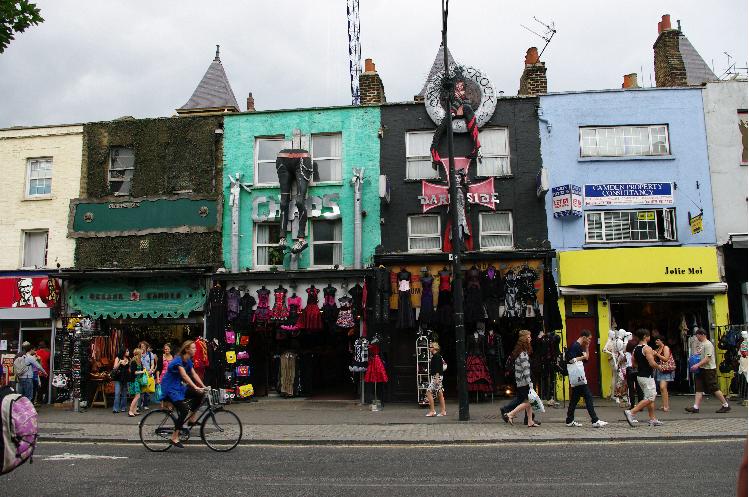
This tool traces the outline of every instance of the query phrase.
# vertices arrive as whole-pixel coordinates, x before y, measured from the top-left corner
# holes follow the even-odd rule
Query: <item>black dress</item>
[[[467,271],[465,301],[464,307],[465,317],[465,323],[475,323],[484,320],[485,316],[484,312],[482,295],[480,279],[481,275],[480,271],[474,266]]]
[[[222,285],[216,284],[210,289],[208,298],[209,302],[208,331],[208,337],[223,340],[224,332],[226,324],[226,295]]]
[[[396,325],[397,329],[405,329],[414,328],[416,325],[411,299],[410,283],[411,279],[411,273],[407,271],[400,271],[397,275],[399,294],[398,317]]]
[[[422,291],[420,313],[419,318],[419,322],[422,327],[427,327],[431,325],[434,319],[433,287],[434,277],[430,275],[421,278]]]
[[[499,320],[499,308],[502,302],[502,285],[499,271],[495,267],[490,265],[482,275],[481,283],[482,295],[484,299],[486,313],[489,323],[497,323]]]
[[[338,307],[336,303],[335,297],[337,290],[335,287],[330,286],[323,288],[324,301],[322,309],[322,316],[325,327],[329,332],[335,331],[336,322],[338,317]]]

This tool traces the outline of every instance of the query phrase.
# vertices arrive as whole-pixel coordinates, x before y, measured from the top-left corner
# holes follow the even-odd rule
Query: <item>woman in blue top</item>
[[[179,434],[191,411],[192,415],[188,423],[192,425],[195,421],[196,412],[203,399],[205,386],[193,367],[193,358],[196,352],[196,346],[192,339],[184,342],[178,353],[170,362],[166,372],[161,381],[161,387],[164,400],[172,403],[178,412],[178,417],[175,430],[171,438],[171,444],[180,448],[185,447],[179,440]]]

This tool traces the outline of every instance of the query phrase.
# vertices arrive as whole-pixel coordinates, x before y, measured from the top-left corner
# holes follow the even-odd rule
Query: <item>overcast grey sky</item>
[[[253,92],[257,110],[350,104],[346,0],[197,1],[189,0],[128,1],[88,0],[38,0],[45,22],[18,36],[0,59],[0,127],[82,122],[113,119],[127,114],[137,117],[167,116],[187,101],[214,56],[215,44],[221,44],[221,59],[242,109],[248,92]],[[673,26],[680,18],[684,34],[719,75],[727,66],[726,51],[744,68],[747,60],[747,0],[677,1],[631,0],[627,2],[527,0],[451,0],[449,46],[457,62],[478,67],[492,78],[495,87],[509,95],[516,95],[526,49],[531,46],[543,47],[544,41],[522,28],[521,23],[538,31],[545,29],[531,18],[554,22],[558,31],[542,58],[548,69],[549,91],[620,88],[624,73],[643,72],[645,85],[649,85],[653,74],[653,44],[657,36],[657,24],[662,14],[671,13]],[[373,58],[383,80],[388,101],[408,101],[419,91],[440,44],[440,0],[360,0],[362,58]]]

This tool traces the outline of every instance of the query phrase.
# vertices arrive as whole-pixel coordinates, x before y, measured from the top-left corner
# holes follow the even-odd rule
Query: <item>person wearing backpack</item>
[[[128,348],[122,348],[115,359],[113,368],[110,374],[110,378],[114,384],[114,392],[113,413],[118,413],[125,410],[127,405],[128,383],[130,363],[130,353]]]
[[[32,347],[29,342],[23,342],[22,346],[23,354],[19,355],[14,361],[14,373],[17,383],[19,393],[33,403],[34,387],[34,369],[43,370],[41,365],[31,353]]]
[[[425,416],[430,417],[438,416],[442,417],[447,415],[442,382],[442,378],[443,374],[446,369],[446,365],[440,353],[440,345],[436,342],[430,342],[429,350],[432,355],[430,362],[430,373],[432,376],[426,392],[426,396],[429,403],[429,411]],[[434,402],[434,393],[438,396],[440,407],[440,413],[436,414]]]

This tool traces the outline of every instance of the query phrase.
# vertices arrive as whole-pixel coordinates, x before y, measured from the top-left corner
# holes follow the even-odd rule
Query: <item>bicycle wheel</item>
[[[242,424],[237,415],[230,411],[220,409],[207,413],[201,424],[200,433],[202,439],[211,450],[222,452],[228,452],[238,445],[242,437],[243,429]]]
[[[170,411],[159,409],[149,413],[142,418],[139,424],[139,433],[141,441],[146,448],[150,451],[157,452],[162,452],[171,448],[170,439],[176,427],[176,418]]]

